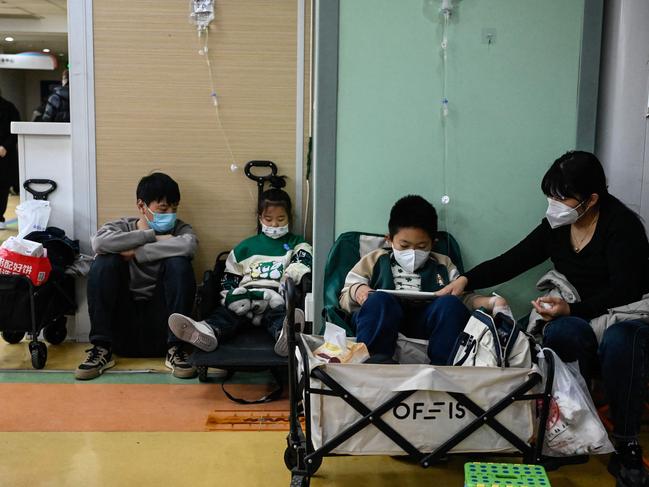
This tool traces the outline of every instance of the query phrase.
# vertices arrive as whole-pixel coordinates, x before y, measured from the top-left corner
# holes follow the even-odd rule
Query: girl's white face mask
[[[276,239],[280,238],[285,235],[289,232],[289,228],[288,224],[283,226],[276,227],[268,226],[261,222],[262,229],[262,233],[271,238]]]
[[[418,269],[426,262],[430,255],[430,251],[412,249],[400,250],[393,247],[393,254],[398,264],[405,270],[411,273]]]
[[[586,200],[582,201],[577,207],[573,208],[561,202],[548,197],[548,207],[546,211],[546,217],[552,229],[555,229],[559,227],[575,223],[584,213],[580,215],[577,210],[581,206],[586,202]]]

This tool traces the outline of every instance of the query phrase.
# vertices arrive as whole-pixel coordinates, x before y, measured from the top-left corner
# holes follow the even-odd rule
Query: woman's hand
[[[458,296],[463,294],[465,288],[468,283],[468,278],[461,276],[450,283],[440,290],[436,291],[436,294],[440,296],[445,295],[451,295]]]
[[[566,301],[558,297],[547,296],[545,297],[540,297],[531,302],[534,308],[546,322],[562,316],[566,316],[570,314],[570,306]]]
[[[362,284],[356,288],[354,298],[357,303],[362,306],[367,299],[370,293],[375,291],[366,284]]]

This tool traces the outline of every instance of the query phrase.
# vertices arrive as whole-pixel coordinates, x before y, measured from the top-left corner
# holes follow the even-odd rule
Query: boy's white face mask
[[[551,198],[547,198],[548,202],[548,207],[546,211],[546,217],[552,229],[555,229],[559,227],[575,223],[583,214],[579,215],[577,209],[585,203],[584,201],[574,208],[559,201],[557,201]]]
[[[393,254],[398,264],[405,270],[411,273],[418,269],[426,262],[430,255],[430,251],[412,249],[400,250],[393,247]]]
[[[261,222],[262,229],[262,233],[271,238],[276,239],[280,238],[285,235],[289,232],[289,228],[288,224],[283,226],[276,227],[268,226]]]

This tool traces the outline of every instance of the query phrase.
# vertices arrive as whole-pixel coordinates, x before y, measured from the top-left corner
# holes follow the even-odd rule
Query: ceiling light
[[[46,53],[50,53],[50,49],[46,48],[45,48],[41,50],[43,51],[42,52]]]
[[[4,40],[7,42],[13,42],[14,40],[14,38],[9,36],[7,38],[6,36]]]

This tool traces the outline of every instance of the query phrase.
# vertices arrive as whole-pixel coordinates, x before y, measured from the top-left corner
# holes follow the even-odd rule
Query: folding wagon
[[[291,328],[288,360],[290,409],[290,426],[284,458],[286,466],[291,472],[291,486],[306,487],[326,456],[341,455],[406,455],[426,469],[450,454],[471,453],[494,455],[522,456],[525,463],[547,464],[558,460],[542,456],[542,448],[550,406],[554,364],[552,354],[547,354],[548,376],[544,378],[535,364],[531,368],[457,367],[402,363],[398,364],[353,364],[325,363],[312,352],[324,342],[323,337],[296,333],[293,317],[295,287],[291,281],[287,286],[287,314]],[[330,252],[325,272],[325,319],[345,327],[352,333],[347,316],[336,304],[346,274],[360,257],[384,244],[383,236],[349,231],[340,236]],[[462,263],[457,243],[450,235],[442,233],[434,250],[449,255],[461,270]]]

